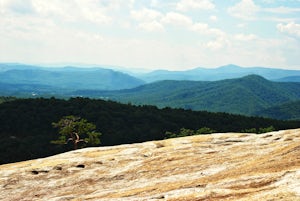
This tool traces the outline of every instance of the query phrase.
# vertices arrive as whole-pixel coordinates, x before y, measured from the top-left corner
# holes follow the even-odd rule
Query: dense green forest
[[[300,99],[299,101],[295,101],[286,103],[265,109],[266,110],[258,111],[256,114],[260,116],[271,118],[281,119],[300,120]]]
[[[238,132],[243,130],[255,128],[257,129],[272,126],[276,130],[300,127],[300,121],[283,121],[254,117],[248,117],[223,113],[215,113],[166,108],[160,109],[154,106],[134,106],[130,104],[122,104],[111,101],[98,100],[85,98],[72,98],[68,100],[51,98],[50,99],[40,98],[35,99],[19,99],[6,101],[0,104],[0,164],[43,157],[73,149],[71,146],[63,145],[56,145],[49,143],[58,138],[58,130],[52,127],[52,122],[58,122],[63,116],[70,115],[79,116],[96,125],[97,131],[102,133],[101,138],[101,146],[115,145],[127,143],[132,143],[153,140],[160,140],[166,138],[165,133],[168,132],[178,133],[182,128],[196,130],[205,127],[209,128],[217,132]]]
[[[169,107],[189,109],[199,111],[204,110],[214,112],[223,112],[247,115],[256,115],[260,116],[260,112],[268,108],[300,100],[300,83],[289,83],[273,82],[257,75],[250,75],[241,78],[224,80],[211,82],[209,81],[177,81],[169,80],[151,83],[133,89],[114,91],[92,91],[86,90],[77,92],[76,96],[99,97],[120,101],[124,103],[144,104],[155,105],[159,107]],[[286,109],[286,119],[294,119],[294,114],[288,115],[288,111]]]

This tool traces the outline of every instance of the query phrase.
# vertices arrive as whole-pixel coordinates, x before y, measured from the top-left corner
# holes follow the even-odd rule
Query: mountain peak
[[[230,70],[234,69],[234,70],[242,68],[242,67],[239,66],[234,64],[230,64],[222,66],[221,66],[216,69],[225,69]]]
[[[245,76],[240,79],[252,80],[256,80],[259,81],[257,80],[263,81],[261,80],[268,81],[267,79],[266,79],[262,76],[255,74],[252,74]]]
[[[255,74],[251,74],[246,76],[245,76],[241,78],[238,78],[238,79],[253,83],[258,83],[256,84],[265,85],[263,84],[268,85],[270,83],[271,83],[273,82],[267,79],[262,76]]]

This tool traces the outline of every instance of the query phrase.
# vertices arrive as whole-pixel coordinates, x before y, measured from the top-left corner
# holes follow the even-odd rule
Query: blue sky
[[[18,62],[36,64],[78,63],[120,66],[136,68],[180,70],[202,67],[210,68],[228,64],[235,64],[243,66],[261,66],[294,69],[300,70],[300,0],[164,0],[24,0],[0,0],[0,62]]]

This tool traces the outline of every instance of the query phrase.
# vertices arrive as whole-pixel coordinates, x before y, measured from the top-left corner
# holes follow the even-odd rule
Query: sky
[[[259,66],[300,70],[300,0],[0,0],[0,62],[15,62],[31,64],[61,64],[72,63],[120,66],[132,68],[182,70],[198,67],[211,68],[229,64],[234,64],[247,67],[254,66]]]

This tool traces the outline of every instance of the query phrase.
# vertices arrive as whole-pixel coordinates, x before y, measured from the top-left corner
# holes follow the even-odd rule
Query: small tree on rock
[[[56,144],[66,144],[71,141],[72,141],[75,150],[79,147],[81,148],[87,146],[92,146],[99,145],[100,143],[100,138],[101,134],[102,133],[94,131],[96,130],[96,126],[85,119],[70,115],[72,116],[67,116],[63,117],[60,121],[56,123],[52,123],[53,127],[57,128],[59,129],[59,133],[60,135],[58,139],[54,141],[51,141],[51,143]]]

